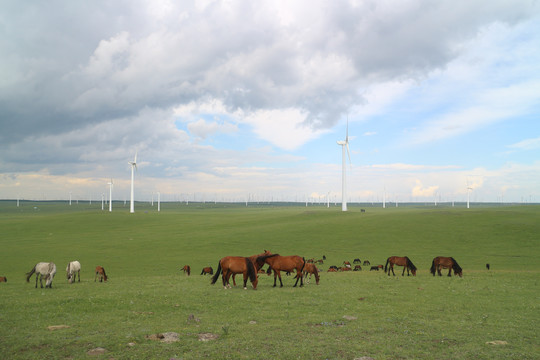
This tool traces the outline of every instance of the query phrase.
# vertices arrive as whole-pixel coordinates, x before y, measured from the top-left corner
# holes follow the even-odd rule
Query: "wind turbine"
[[[137,151],[136,153],[133,162],[128,162],[131,166],[131,189],[130,208],[130,213],[134,213],[134,173],[136,168],[137,170],[137,162],[136,164],[137,156]]]
[[[469,209],[470,192],[473,188],[470,186],[469,185],[468,178],[467,180],[467,209]]]
[[[113,182],[112,177],[109,183],[108,184],[110,189],[109,198],[109,212],[112,212],[112,194]]]
[[[336,141],[338,145],[342,146],[342,211],[347,211],[346,188],[346,157],[345,153],[347,152],[347,154],[349,158],[349,162],[351,163],[350,152],[349,153],[348,128],[348,118],[347,121],[346,136],[345,140],[340,141]]]

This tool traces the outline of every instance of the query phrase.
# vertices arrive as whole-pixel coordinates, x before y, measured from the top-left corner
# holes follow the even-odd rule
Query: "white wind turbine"
[[[131,189],[130,208],[130,213],[134,213],[134,173],[137,168],[137,161],[136,163],[137,157],[137,151],[136,153],[133,162],[128,162],[131,166]]]
[[[109,188],[109,212],[112,212],[112,194],[113,182],[112,177],[109,183],[108,182]]]
[[[346,151],[349,158],[349,162],[351,162],[350,154],[349,150],[348,131],[348,118],[347,120],[346,136],[345,140],[341,141],[337,141],[338,145],[342,146],[342,211],[347,211],[346,188]]]
[[[470,186],[469,185],[468,178],[467,180],[467,209],[469,209],[470,192],[473,188]]]

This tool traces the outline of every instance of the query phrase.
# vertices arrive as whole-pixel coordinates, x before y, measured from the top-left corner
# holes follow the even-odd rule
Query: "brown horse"
[[[268,275],[270,275],[273,269],[274,275],[274,288],[276,285],[276,278],[279,277],[280,283],[280,287],[283,287],[283,285],[280,271],[291,272],[296,269],[296,281],[293,287],[297,286],[299,279],[300,281],[300,286],[303,286],[303,279],[302,272],[304,267],[306,263],[304,258],[296,255],[290,256],[281,256],[278,254],[271,254],[258,257],[256,261],[261,268],[264,263],[269,265],[267,272]]]
[[[106,274],[105,269],[101,266],[96,266],[95,271],[95,283],[96,281],[96,280],[99,276],[100,282],[106,281],[104,282],[106,282],[108,278]]]
[[[7,278],[5,277],[0,277],[0,282],[7,282]]]
[[[260,256],[269,255],[272,253],[267,250],[263,250],[265,251],[261,254],[253,255],[249,257],[253,264],[257,273],[261,273],[261,269],[264,264],[261,264],[260,267],[258,263],[257,265],[256,259]],[[233,285],[236,286],[235,277],[236,274],[234,272],[232,275],[233,283]],[[262,271],[262,273],[265,273],[265,271]]]
[[[312,274],[314,275],[316,280],[316,284],[319,285],[319,276],[317,267],[314,264],[310,263],[306,263],[303,270],[303,274],[306,279],[306,281],[309,285],[309,280],[310,279]],[[309,273],[309,279],[307,278],[307,277]]]
[[[214,274],[212,267],[204,267],[202,270],[201,274],[199,275],[203,275],[210,274],[210,275]]]
[[[211,284],[215,284],[215,283],[219,277],[220,273],[222,273],[222,279],[223,285],[225,289],[230,288],[229,279],[232,274],[238,274],[242,273],[244,281],[244,289],[247,289],[247,284],[248,276],[252,284],[254,289],[256,289],[258,281],[257,274],[254,266],[252,261],[246,257],[232,256],[228,256],[221,259],[218,264],[218,267],[214,276],[212,277]]]
[[[395,276],[394,270],[393,269],[394,265],[403,266],[404,268],[402,274],[403,277],[404,275],[405,270],[407,270],[407,275],[410,276],[409,271],[414,275],[415,277],[417,268],[416,267],[408,257],[401,257],[393,256],[388,258],[384,269],[385,273],[388,272],[388,276],[390,275],[390,271],[392,271],[393,275]],[[388,270],[388,268],[389,263],[390,264],[390,268]]]
[[[450,257],[439,257],[441,256],[433,258],[431,269],[430,267],[430,272],[435,276],[436,271],[440,277],[442,276],[441,272],[441,268],[449,269],[447,276],[451,277],[452,270],[454,270],[454,275],[462,277],[462,269],[454,258]]]
[[[185,266],[182,269],[186,275],[186,272],[189,277],[191,269],[189,265],[183,265]]]

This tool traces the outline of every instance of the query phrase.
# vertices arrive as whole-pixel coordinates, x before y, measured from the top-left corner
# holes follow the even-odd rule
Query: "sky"
[[[346,159],[346,193],[348,202],[462,202],[468,199],[479,202],[540,202],[540,1],[528,0],[423,1],[419,0],[281,1],[153,1],[29,2],[2,1],[0,17],[0,199],[65,200],[97,200],[109,192],[109,181],[113,180],[113,199],[129,200],[131,165],[136,153],[135,200],[150,201],[159,192],[162,201],[278,201],[341,202],[342,189],[342,147],[336,143],[348,135],[350,160]]]

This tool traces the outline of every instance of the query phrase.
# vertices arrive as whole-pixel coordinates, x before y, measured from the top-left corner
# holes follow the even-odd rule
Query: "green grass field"
[[[365,356],[382,359],[538,359],[540,352],[537,324],[540,319],[539,305],[540,206],[444,207],[412,206],[386,209],[367,207],[365,214],[353,205],[346,214],[337,207],[256,206],[164,203],[159,213],[147,204],[138,204],[134,215],[118,202],[112,213],[101,211],[101,204],[73,204],[53,202],[22,202],[18,209],[13,201],[0,201],[0,276],[6,276],[9,282],[0,284],[0,354],[7,359],[322,359],[353,359]],[[229,255],[249,256],[264,251],[319,259],[326,256],[320,283],[293,289],[293,276],[283,276],[284,288],[272,288],[274,278],[260,275],[258,290],[235,288],[225,291],[220,284],[210,285],[210,277],[198,275],[205,265],[216,269],[219,258]],[[381,265],[391,255],[408,256],[419,269],[417,277],[390,277],[375,271],[327,273],[328,266],[357,258]],[[24,275],[39,261],[55,261],[58,270],[51,289],[34,289],[34,278],[27,284]],[[432,258],[436,256],[454,256],[464,269],[464,278],[433,277],[429,272]],[[67,284],[64,268],[71,259],[82,262],[81,283]],[[178,332],[179,342],[165,343],[146,338],[152,334]],[[94,266],[104,265],[110,278],[107,283],[94,282]],[[104,355],[92,355],[87,352],[98,347],[107,349]],[[201,333],[217,335],[216,340],[200,341]],[[179,270],[187,263],[193,268],[189,277]],[[65,329],[49,330],[52,325],[68,325]],[[497,340],[506,341],[504,345],[486,344]]]

